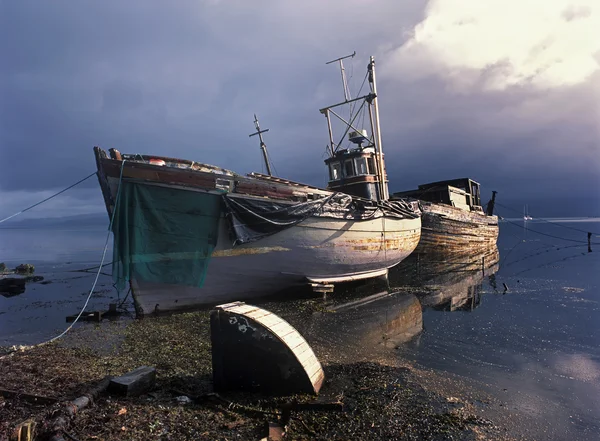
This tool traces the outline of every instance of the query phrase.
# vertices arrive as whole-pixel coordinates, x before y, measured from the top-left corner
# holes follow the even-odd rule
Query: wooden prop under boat
[[[497,215],[493,215],[496,192],[492,192],[492,198],[489,202],[485,213],[481,205],[479,183],[467,178],[463,178],[420,185],[418,189],[414,190],[394,193],[391,199],[415,198],[419,200],[422,208],[422,232],[421,239],[415,253],[458,253],[468,250],[474,251],[488,249],[496,244],[499,232]]]

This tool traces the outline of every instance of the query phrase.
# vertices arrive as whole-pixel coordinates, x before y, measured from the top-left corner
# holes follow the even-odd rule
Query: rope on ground
[[[72,329],[84,312],[87,306],[97,284],[105,259],[114,220],[120,198],[122,184],[123,169],[126,161],[123,159],[121,166],[120,174],[117,193],[115,204],[111,218],[110,224],[108,230],[101,260],[95,279],[83,307],[73,322],[60,334],[44,342],[28,346],[20,346],[16,348],[10,353],[0,357],[0,360],[13,354],[16,352],[21,352],[45,345],[53,342],[59,339]]]
[[[95,266],[81,269],[75,270],[71,270],[67,272],[88,272],[88,271],[104,267],[110,265],[114,262],[110,261],[112,262],[106,263],[100,266]]]
[[[72,185],[58,192],[47,198],[28,207],[12,215],[0,220],[0,224],[27,211],[53,198],[63,193],[81,183],[93,176],[97,174],[95,172],[91,174]]]

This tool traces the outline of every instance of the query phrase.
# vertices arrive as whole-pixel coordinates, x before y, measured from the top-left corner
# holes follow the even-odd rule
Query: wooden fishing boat
[[[373,200],[322,189],[275,177],[254,173],[244,176],[225,169],[189,160],[134,154],[123,154],[112,148],[108,153],[95,146],[98,177],[114,235],[113,276],[120,288],[130,285],[138,315],[192,309],[201,306],[271,294],[296,286],[310,284],[318,291],[328,290],[337,283],[387,275],[388,269],[401,261],[413,251],[419,241],[421,228],[420,211],[417,202],[401,201],[390,202],[381,197]],[[376,104],[375,93],[362,97],[371,106]],[[380,147],[375,143],[372,155],[379,155]],[[372,59],[368,69],[375,69]]]
[[[419,254],[426,253],[454,253],[466,250],[484,250],[496,244],[499,232],[497,216],[493,214],[496,192],[492,192],[492,197],[485,212],[481,206],[480,191],[480,184],[469,178],[463,178],[420,185],[417,190],[406,191],[394,193],[391,199],[413,198],[419,200],[422,208],[422,233],[420,242],[415,252]]]

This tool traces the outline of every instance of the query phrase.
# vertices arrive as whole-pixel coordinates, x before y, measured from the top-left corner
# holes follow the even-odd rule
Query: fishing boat
[[[480,184],[469,178],[462,178],[419,185],[418,189],[414,190],[393,193],[392,199],[413,198],[420,202],[422,210],[422,233],[420,242],[415,253],[444,254],[460,252],[466,250],[484,250],[496,244],[499,232],[497,216],[493,214],[494,210],[496,192],[494,190],[485,210],[481,206]]]
[[[380,143],[373,131],[369,138],[372,142],[370,157],[379,161],[369,174],[381,189],[371,198],[359,197],[330,189],[322,189],[278,177],[256,173],[242,175],[226,169],[194,161],[152,155],[124,154],[115,149],[94,148],[98,177],[114,236],[113,275],[118,287],[131,289],[138,316],[194,309],[203,306],[283,292],[295,286],[311,285],[316,291],[327,291],[340,282],[386,276],[389,268],[399,263],[413,251],[420,239],[421,223],[419,205],[413,201],[388,201]],[[362,100],[371,108],[377,105],[375,89],[374,62],[372,57],[369,66],[371,92],[353,102]],[[335,107],[346,103],[325,108],[327,115]]]

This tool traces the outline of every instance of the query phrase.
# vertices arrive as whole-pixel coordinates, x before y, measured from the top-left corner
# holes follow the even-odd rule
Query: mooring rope
[[[83,182],[96,174],[96,172],[91,174],[72,185],[58,192],[47,198],[28,207],[16,213],[1,220],[0,219],[0,224],[27,211],[53,198],[61,194]]]
[[[544,222],[555,226],[573,230],[579,232],[588,233],[589,231],[584,230],[566,225],[563,225],[562,223],[550,221],[550,220],[542,218],[536,218],[535,220],[539,222]],[[495,201],[495,205],[497,205],[510,211],[513,212],[520,214],[518,211],[512,208],[503,205]],[[600,233],[596,232],[590,232],[595,235],[600,235]]]
[[[562,237],[553,235],[536,230],[529,228],[519,224],[515,223],[504,218],[503,221],[507,223],[530,232],[549,237],[565,241],[573,242],[583,244],[588,244],[587,241],[567,238]],[[592,245],[600,245],[600,243],[596,242],[589,242]]]
[[[60,334],[44,342],[33,345],[25,346],[20,346],[16,348],[10,353],[0,357],[2,359],[15,353],[25,351],[51,343],[59,339],[72,329],[84,312],[94,291],[101,273],[109,243],[110,236],[121,193],[123,171],[125,160],[123,160],[121,165],[120,176],[119,178],[117,194],[108,230],[100,264],[92,286],[83,307],[73,322]]]

